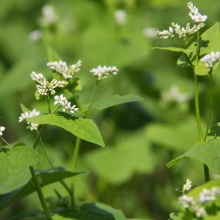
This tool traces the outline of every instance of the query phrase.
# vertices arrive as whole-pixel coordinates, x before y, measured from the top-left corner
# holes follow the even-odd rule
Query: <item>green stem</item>
[[[33,145],[33,149],[36,149],[36,147],[40,138],[43,131],[46,125],[45,123],[44,126],[43,124],[39,132],[38,133]]]
[[[77,168],[78,157],[81,143],[81,139],[78,137],[77,137],[74,151],[73,160],[73,172],[76,172]],[[75,176],[73,176],[71,180],[71,190],[72,192],[71,197],[71,201],[72,207],[75,207],[74,191],[75,181]]]
[[[198,85],[198,77],[194,70],[194,80],[195,98],[195,107],[196,115],[197,125],[200,141],[200,143],[204,143],[206,139],[206,135],[204,139],[202,130],[201,121],[199,107],[199,102]],[[200,36],[198,31],[197,34],[197,45],[196,62],[196,66],[198,66],[198,64],[200,53]],[[203,163],[204,171],[205,182],[208,182],[210,180],[209,173],[209,169],[207,165]],[[208,122],[208,126],[209,128],[209,123],[211,122]]]
[[[97,80],[92,94],[90,100],[88,108],[85,113],[84,118],[86,118],[90,110],[93,103],[93,100],[98,87],[99,81]]]
[[[43,195],[40,184],[39,183],[37,177],[33,168],[34,167],[29,167],[30,172],[32,176],[32,179],[39,197],[42,207],[46,216],[46,219],[48,220],[52,220],[50,212],[46,204],[46,202]]]
[[[48,106],[48,112],[51,113],[51,107],[49,97],[48,95],[46,98]]]
[[[0,136],[3,142],[7,145],[12,149],[13,148],[12,145],[11,145],[1,136]]]
[[[197,126],[200,142],[200,143],[204,143],[203,132],[202,133],[201,121],[200,114],[199,105],[199,101],[198,86],[198,77],[196,73],[194,73],[194,82],[195,98],[195,108],[196,116]]]
[[[210,99],[209,108],[209,115],[207,127],[206,129],[205,140],[206,142],[208,134],[210,127],[212,115],[212,110],[213,96],[212,98],[213,94],[213,84],[212,73],[209,74],[210,78],[210,97],[209,101]]]

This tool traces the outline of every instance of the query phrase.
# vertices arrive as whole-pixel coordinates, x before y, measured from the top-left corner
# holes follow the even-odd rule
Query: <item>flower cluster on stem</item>
[[[56,72],[60,74],[66,79],[72,79],[76,73],[80,71],[80,68],[82,64],[82,61],[80,60],[75,64],[70,65],[68,66],[66,62],[61,60],[60,61],[48,62],[47,65],[50,69],[55,71]]]
[[[189,15],[193,23],[193,27],[190,27],[190,23],[187,23],[185,28],[180,26],[179,24],[172,22],[171,25],[168,30],[158,31],[157,30],[157,35],[161,38],[166,39],[170,39],[174,38],[174,32],[179,36],[177,37],[182,38],[188,36],[186,35],[191,35],[197,32],[202,28],[206,25],[205,24],[204,22],[206,21],[207,17],[206,15],[201,15],[199,12],[197,7],[195,6],[190,2],[186,5],[189,9],[190,10]]]
[[[65,87],[68,83],[69,82],[62,80],[64,81],[59,81],[53,78],[51,82],[48,82],[46,78],[45,78],[43,74],[34,72],[32,70],[31,76],[32,80],[34,80],[36,81],[38,85],[37,86],[37,90],[39,94],[44,96],[53,95],[56,93],[55,88],[60,87],[58,88],[62,88]]]
[[[180,197],[179,196],[179,201],[180,205],[187,209],[193,213],[195,213],[196,217],[201,218],[199,217],[203,217],[207,214],[205,208],[204,209],[204,204],[209,203],[207,202],[215,201],[217,196],[220,194],[220,187],[213,187],[213,188],[209,190],[207,189],[202,189],[204,190],[200,193],[198,198],[196,199],[185,194]]]
[[[58,105],[57,104],[61,107],[62,107],[63,112],[64,111],[68,110],[72,113],[76,113],[74,112],[78,111],[78,108],[76,108],[76,105],[71,106],[71,102],[68,102],[68,101],[63,95],[62,93],[59,97],[57,94],[54,98],[55,100],[54,105]]]
[[[90,70],[91,74],[92,72],[94,76],[98,78],[97,79],[98,81],[103,80],[103,79],[108,77],[109,73],[110,74],[116,75],[118,71],[118,70],[114,65],[113,67],[109,66],[110,67],[105,66],[101,67],[100,65],[96,68],[92,68],[94,69]]]
[[[25,120],[28,118],[39,115],[40,113],[40,111],[38,111],[35,109],[31,110],[33,111],[27,111],[21,114],[21,116],[19,118],[19,122],[21,122],[26,121],[28,125],[30,125],[30,130],[37,130],[38,128],[38,124],[32,123]]]
[[[208,70],[208,73],[211,73],[213,69],[213,65],[214,67],[215,63],[220,62],[220,52],[214,52],[212,51],[211,53],[204,56],[201,60],[203,62],[204,62]]]

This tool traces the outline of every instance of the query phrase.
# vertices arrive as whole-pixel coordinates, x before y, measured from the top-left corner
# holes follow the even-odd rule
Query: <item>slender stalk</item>
[[[46,216],[46,219],[48,220],[52,220],[50,212],[46,204],[46,202],[43,195],[40,184],[39,183],[37,177],[33,168],[34,167],[29,167],[30,172],[32,176],[32,179],[39,197],[40,201],[41,204],[43,209]]]
[[[201,121],[199,107],[199,102],[198,85],[198,77],[194,70],[194,80],[195,98],[195,106],[196,116],[198,132],[199,133],[200,143],[204,143],[206,138],[206,135],[204,139],[201,125]],[[200,36],[198,31],[197,34],[197,46],[196,61],[196,65],[198,65],[199,58],[200,54]],[[209,169],[207,165],[205,164],[203,164],[204,172],[205,182],[209,181],[210,180],[209,173]],[[209,123],[208,121],[208,127],[209,125],[210,121]]]
[[[213,94],[213,82],[212,73],[209,74],[210,82],[210,96],[209,101],[210,99],[209,108],[209,114],[207,127],[205,137],[205,141],[206,141],[210,127],[212,114],[212,110],[213,96],[212,98]]]
[[[46,125],[45,123],[44,126],[43,124],[39,132],[38,133],[33,145],[33,149],[36,149],[36,147],[40,138],[43,131]]]
[[[1,135],[0,137],[5,144],[7,145],[12,149],[13,148],[12,145],[10,145]]]
[[[51,113],[51,107],[49,97],[48,95],[46,98],[48,106],[48,112]]]
[[[78,158],[81,142],[81,138],[77,137],[74,151],[73,158],[73,172],[76,172],[77,170],[77,166]],[[83,113],[81,112],[83,118],[86,118],[90,110],[93,103],[94,97],[96,93],[99,82],[98,80],[97,80],[92,94],[90,100],[87,110]],[[75,207],[75,195],[74,191],[75,185],[75,177],[74,175],[71,179],[71,203],[72,207]],[[75,93],[73,93],[74,95],[74,97],[80,108],[79,102],[77,96],[76,98]]]
[[[77,168],[78,157],[81,143],[81,138],[77,137],[74,151],[73,160],[73,172],[76,172]],[[71,203],[72,207],[75,207],[74,191],[75,183],[75,177],[74,175],[71,179],[71,192],[72,190],[71,197]]]
[[[99,81],[97,80],[92,94],[90,100],[88,108],[84,116],[84,118],[86,118],[90,110],[93,103],[93,101],[95,94],[97,90]]]
[[[194,73],[194,83],[195,99],[195,108],[196,116],[197,126],[200,142],[200,143],[204,143],[203,132],[202,133],[201,121],[200,114],[199,105],[199,101],[198,86],[198,77],[196,73]]]

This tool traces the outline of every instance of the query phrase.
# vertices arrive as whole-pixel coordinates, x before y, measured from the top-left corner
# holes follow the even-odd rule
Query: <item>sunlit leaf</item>
[[[26,112],[30,112],[30,110],[22,104],[20,102],[20,106],[23,113]]]
[[[77,118],[67,113],[63,112],[57,112],[59,113],[51,114],[46,114],[33,117],[27,119],[27,122],[28,121],[39,124],[48,124],[57,126],[62,128],[70,132],[76,136],[80,138],[89,142],[91,142],[101,146],[105,146],[100,133],[97,127],[94,122],[90,119]]]
[[[33,149],[29,147],[22,143],[19,143],[14,145],[12,149],[8,148],[4,148],[7,150],[5,151],[1,151],[0,154],[0,177],[18,176],[22,174],[29,166],[34,166],[38,165],[41,161],[41,156]]]
[[[205,164],[215,173],[220,174],[220,139],[218,138],[210,140],[208,142],[200,144],[201,143],[199,143],[195,145],[187,151],[187,152],[173,160],[168,163],[167,166],[169,168],[171,167],[181,160],[182,158],[187,157],[195,159]]]
[[[142,98],[133,94],[128,94],[124,96],[116,95],[115,95],[109,98],[102,101],[97,102],[92,105],[92,108],[96,108],[96,109],[100,110],[111,107],[117,105],[129,102],[139,101],[143,100]]]

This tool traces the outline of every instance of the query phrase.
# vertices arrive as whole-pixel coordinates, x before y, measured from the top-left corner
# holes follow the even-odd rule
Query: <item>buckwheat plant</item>
[[[0,148],[0,177],[18,176],[23,174],[26,169],[29,169],[31,177],[27,184],[16,190],[0,196],[0,210],[21,198],[35,191],[36,191],[40,201],[43,210],[32,211],[22,214],[22,217],[33,216],[41,214],[47,219],[60,219],[66,215],[71,216],[71,219],[76,219],[80,216],[84,219],[93,219],[94,214],[100,219],[109,219],[109,216],[120,215],[124,220],[125,218],[122,212],[106,206],[100,203],[77,203],[75,196],[75,176],[85,172],[77,172],[77,166],[80,148],[82,140],[90,142],[104,147],[105,145],[97,127],[91,119],[87,119],[89,113],[92,108],[100,110],[122,103],[141,100],[142,99],[132,94],[121,96],[117,95],[94,103],[94,98],[99,85],[102,81],[107,79],[111,75],[117,75],[118,69],[114,66],[98,66],[90,70],[90,74],[94,75],[94,89],[88,103],[81,103],[80,92],[82,90],[80,81],[78,77],[82,63],[81,59],[74,64],[69,65],[59,57],[52,48],[48,47],[49,61],[46,66],[52,71],[53,79],[47,79],[43,73],[38,73],[34,71],[30,74],[31,79],[35,82],[36,86],[35,98],[38,100],[44,100],[48,110],[42,113],[35,108],[31,110],[21,104],[22,112],[17,122],[25,122],[28,130],[36,133],[36,137],[31,148],[22,142],[10,144],[3,138],[4,126],[0,126],[0,136],[5,146]],[[50,160],[44,148],[43,140],[41,137],[44,132],[47,125],[57,126],[71,133],[76,136],[76,143],[74,144],[74,152],[72,156],[72,171],[66,171],[63,167],[61,170],[55,167]],[[47,201],[42,191],[42,187],[55,182],[59,182],[64,188],[69,196],[63,196],[56,190],[54,190],[57,197],[55,204],[57,208],[52,210],[48,207]],[[41,163],[42,159],[41,155],[37,151],[38,144],[42,149],[44,156],[48,161],[50,165],[50,170],[37,171],[34,167]],[[65,182],[64,178],[71,178],[70,185]],[[13,217],[19,219],[21,215]]]
[[[194,90],[195,110],[196,120],[200,144],[198,142],[182,155],[171,161],[167,165],[168,169],[185,157],[193,158],[203,163],[205,182],[210,181],[209,168],[215,173],[220,174],[220,139],[218,138],[219,134],[219,122],[214,127],[210,128],[212,116],[212,101],[213,81],[212,76],[219,64],[220,60],[220,41],[219,22],[216,23],[208,29],[202,34],[201,33],[205,27],[205,23],[208,18],[208,15],[202,15],[197,7],[190,1],[187,5],[189,11],[189,16],[192,22],[188,22],[185,27],[181,27],[178,23],[172,22],[170,27],[166,30],[161,31],[157,31],[157,36],[163,39],[169,39],[173,40],[177,47],[157,47],[152,49],[158,49],[169,50],[174,52],[178,52],[182,54],[177,62],[177,67],[189,67],[193,70],[194,78]],[[205,133],[202,128],[199,104],[198,76],[199,77],[208,75],[210,82],[210,92],[209,111]],[[186,194],[191,187],[191,181],[188,180],[181,192],[182,196],[179,199],[181,205],[186,209],[191,210],[197,218],[201,218],[205,216],[207,211],[199,204],[204,202],[200,201],[195,202],[192,197],[188,197]],[[208,136],[214,136],[214,138],[208,138]],[[186,218],[177,218],[180,219],[188,219]],[[205,194],[203,193],[200,198]]]

